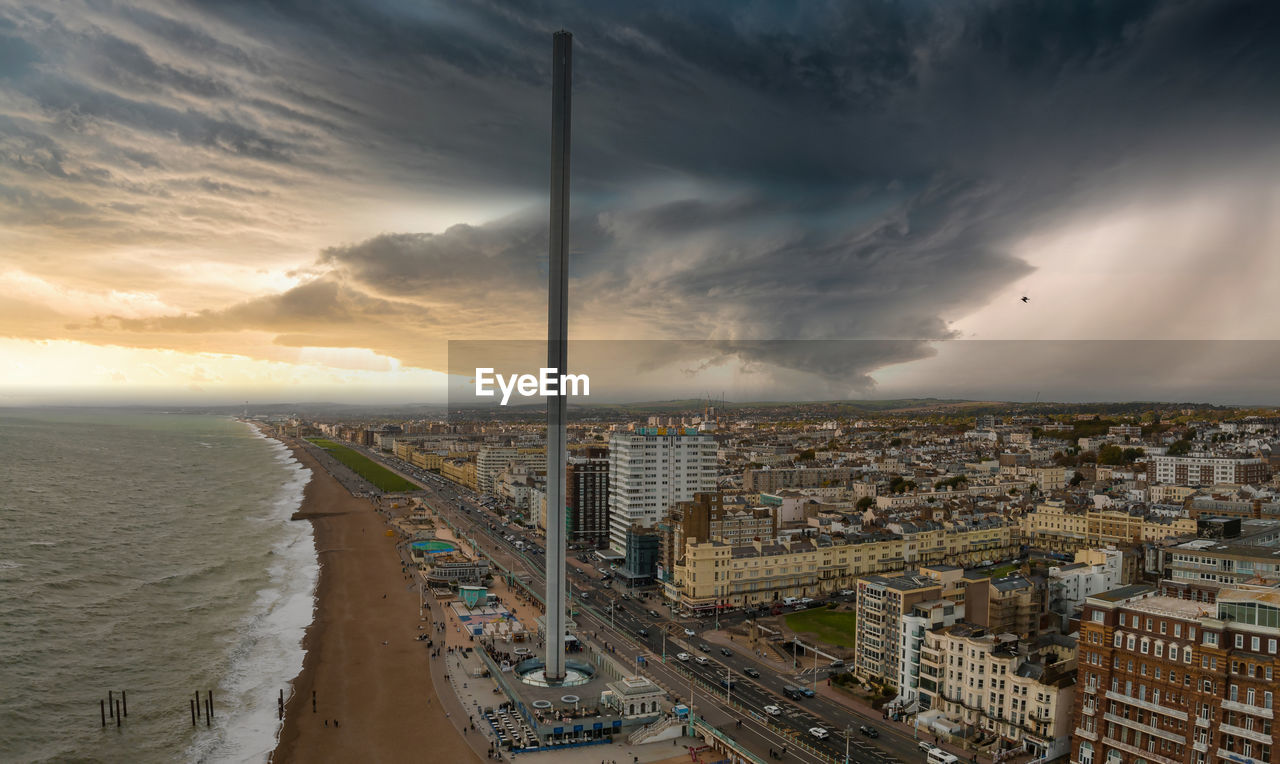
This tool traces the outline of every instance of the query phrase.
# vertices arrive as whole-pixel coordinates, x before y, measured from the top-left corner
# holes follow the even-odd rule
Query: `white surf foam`
[[[219,688],[224,700],[219,705],[225,710],[221,718],[215,713],[213,730],[195,740],[188,759],[216,762],[264,762],[275,748],[281,730],[276,699],[283,688],[287,701],[293,681],[301,671],[305,652],[301,644],[306,630],[313,620],[319,565],[311,523],[290,521],[290,517],[301,505],[305,486],[313,476],[310,470],[296,461],[285,445],[260,433],[256,427],[248,425],[253,433],[271,442],[274,460],[285,464],[290,476],[267,514],[280,535],[273,547],[268,569],[270,585],[260,590],[249,618],[241,625],[240,638],[233,647],[231,665]]]

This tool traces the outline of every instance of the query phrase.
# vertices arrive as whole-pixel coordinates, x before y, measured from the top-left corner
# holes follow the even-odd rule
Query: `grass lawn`
[[[1018,562],[1011,562],[994,568],[990,571],[989,575],[994,578],[1003,577],[1018,572],[1021,566]]]
[[[855,645],[855,627],[856,617],[853,612],[837,612],[827,607],[787,614],[785,618],[788,628],[798,633],[813,633],[821,642],[852,649]]]
[[[309,441],[329,452],[333,457],[384,492],[400,492],[420,490],[419,486],[378,464],[362,454],[338,443],[322,438],[308,438]]]

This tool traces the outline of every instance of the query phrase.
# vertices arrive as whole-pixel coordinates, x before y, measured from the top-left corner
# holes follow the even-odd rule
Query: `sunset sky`
[[[732,398],[955,397],[1076,400],[1131,398],[1277,403],[1280,264],[1280,4],[1223,0],[1144,2],[1017,1],[793,3],[178,2],[0,3],[0,402],[440,401],[449,340],[545,339],[550,33],[562,27],[575,33],[570,336],[585,340],[694,340],[654,354],[643,385],[620,360],[598,396],[674,397],[724,391]],[[789,343],[758,340],[895,340],[891,342]]]

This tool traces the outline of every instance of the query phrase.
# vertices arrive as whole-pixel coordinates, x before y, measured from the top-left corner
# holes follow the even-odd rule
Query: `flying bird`
[[[1025,296],[1023,296],[1022,298],[1021,296],[1021,301],[1025,303],[1029,303],[1029,297]]]

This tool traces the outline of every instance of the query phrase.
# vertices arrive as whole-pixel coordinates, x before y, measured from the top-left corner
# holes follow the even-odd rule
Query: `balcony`
[[[1135,746],[1127,744],[1103,735],[1102,740],[1103,744],[1113,748],[1130,754],[1135,757],[1156,762],[1159,764],[1183,764],[1180,761],[1147,751],[1144,751]]]
[[[1192,744],[1192,748],[1195,750],[1203,753],[1207,753],[1208,747],[1208,742],[1196,740]]]
[[[1195,725],[1200,726],[1209,727],[1212,723],[1212,719],[1207,716],[1200,715],[1195,718]]]
[[[1097,742],[1098,737],[1096,732],[1086,730],[1082,728],[1076,728],[1073,733],[1079,737],[1095,742]]]
[[[1238,753],[1230,752],[1225,749],[1219,748],[1216,755],[1223,760],[1237,762],[1241,764],[1267,764],[1259,760],[1250,758]]]
[[[1144,724],[1109,713],[1105,713],[1103,718],[1107,721],[1113,722],[1147,734],[1157,736],[1177,743],[1181,743],[1185,742],[1185,735],[1174,731],[1165,730],[1154,726]]]
[[[1090,682],[1085,684],[1080,687],[1084,692],[1091,693],[1098,693],[1098,683],[1094,682]]]
[[[1272,745],[1272,737],[1257,730],[1251,730],[1241,727],[1224,723],[1219,723],[1219,729],[1221,732],[1245,738],[1268,745]]]
[[[1273,710],[1269,708],[1265,708],[1235,701],[1227,700],[1223,700],[1221,703],[1223,709],[1231,710],[1248,714],[1260,716],[1269,719],[1273,719]]]
[[[1188,721],[1188,713],[1146,701],[1112,690],[1108,690],[1104,695],[1109,699],[1137,706],[1157,713],[1164,714],[1183,721]]]

